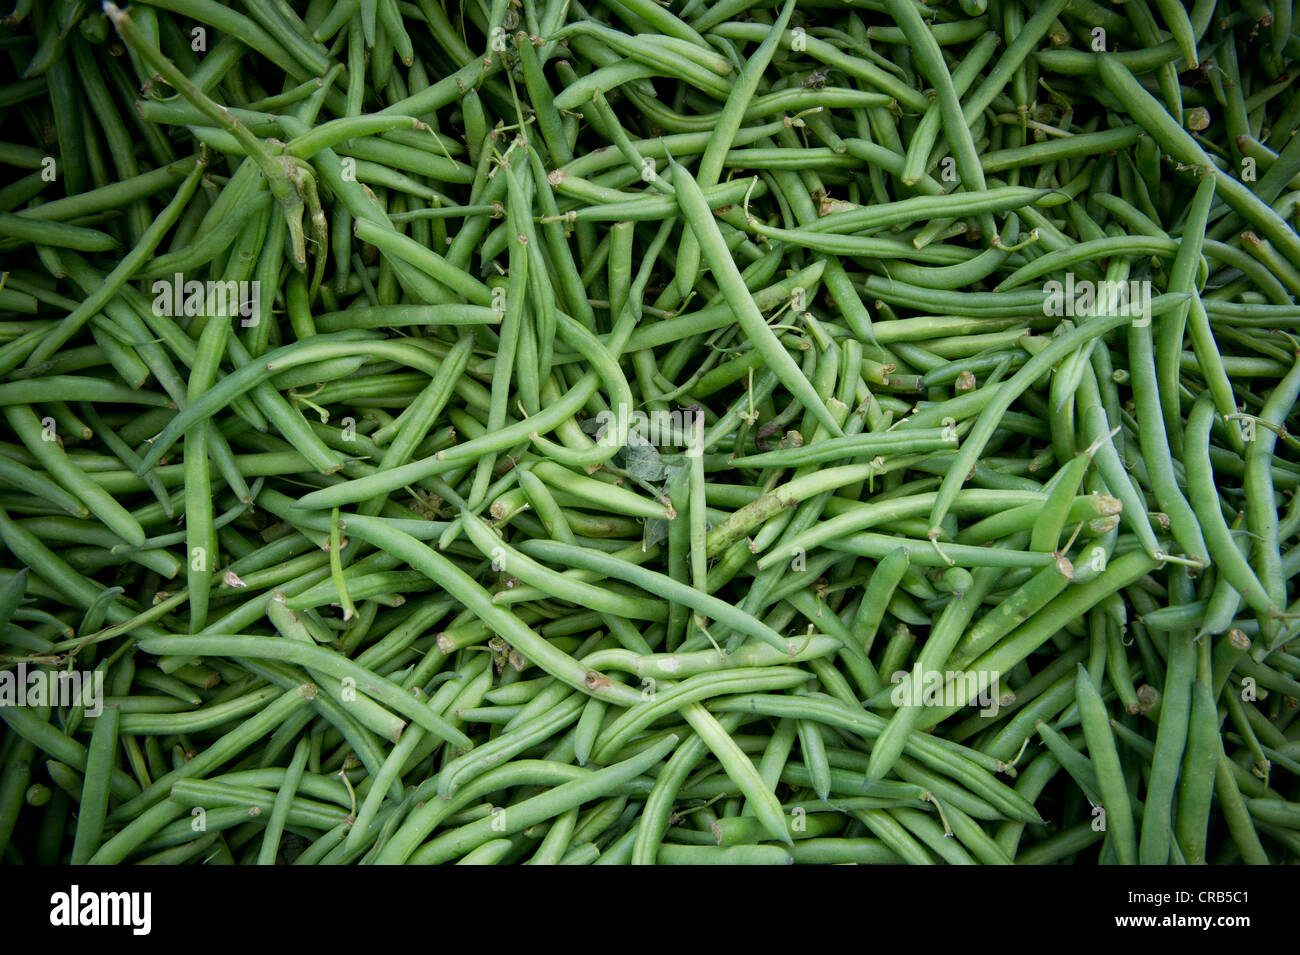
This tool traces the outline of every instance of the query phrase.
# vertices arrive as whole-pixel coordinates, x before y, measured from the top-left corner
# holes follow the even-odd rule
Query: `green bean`
[[[907,39],[920,71],[935,86],[939,110],[947,130],[949,144],[953,151],[958,173],[968,192],[983,192],[986,188],[979,157],[953,81],[937,42],[913,4],[902,0],[886,0],[886,6]],[[982,219],[987,233],[991,235],[995,232],[991,215],[984,213]]]
[[[1204,564],[1210,560],[1194,511],[1179,488],[1175,478],[1169,440],[1160,411],[1160,398],[1150,324],[1135,322],[1129,328],[1130,371],[1133,377],[1133,389],[1141,423],[1139,438],[1151,483],[1161,510],[1169,516],[1172,532],[1189,557]]]
[[[178,780],[172,788],[172,801],[184,807],[205,807],[205,821],[210,828],[224,828],[273,809],[274,799],[270,793],[251,787],[234,786],[214,781],[196,780]],[[313,829],[326,829],[338,823],[346,814],[341,809],[299,798],[290,805],[288,817],[296,826]],[[167,826],[141,847],[144,851],[188,839],[187,831],[192,826],[189,820],[181,820],[179,824]]]
[[[4,763],[4,772],[0,782],[0,849],[9,847],[12,834],[16,826],[18,816],[21,810],[24,794],[31,779],[31,761],[35,754],[36,747],[29,741],[24,740],[12,746]]]
[[[1293,231],[1252,192],[1227,174],[1220,172],[1200,146],[1168,116],[1151,95],[1141,88],[1127,66],[1117,58],[1100,57],[1097,64],[1098,73],[1107,86],[1147,131],[1172,155],[1180,162],[1204,168],[1208,174],[1215,176],[1218,189],[1225,201],[1275,243],[1293,265],[1300,265],[1300,245]]]
[[[699,735],[692,735],[677,748],[657,778],[654,787],[647,798],[642,819],[638,828],[629,861],[633,865],[653,864],[657,856],[663,835],[668,826],[670,808],[679,788],[703,756],[707,747],[706,741]],[[732,733],[741,719],[735,714],[723,716],[719,721],[725,732]]]
[[[1259,862],[1300,847],[1286,782],[1300,675],[1288,586],[1300,574],[1295,345],[1300,246],[1294,232],[1300,98],[1282,95],[1294,42],[1288,5],[1254,0],[1216,20],[1214,0],[1113,11],[1090,0],[1053,0],[1030,9],[965,0],[948,12],[899,0],[868,0],[872,16],[783,2],[494,0],[465,8],[460,26],[433,0],[245,4],[174,0],[88,13],[75,1],[38,9],[20,0],[7,41],[25,77],[0,91],[13,121],[0,155],[16,176],[1,193],[0,406],[16,437],[0,444],[0,644],[0,703],[20,670],[82,668],[110,685],[65,707],[2,707],[0,822],[7,860],[181,863],[464,864]],[[191,47],[194,24],[218,34],[209,49]],[[127,56],[101,58],[113,24]],[[1207,82],[1179,85],[1184,61]]]
[[[794,863],[794,856],[778,846],[750,845],[722,847],[664,844],[659,849],[656,860],[660,865],[788,865]]]
[[[1255,865],[1269,865],[1269,858],[1259,839],[1254,827],[1250,810],[1229,767],[1230,763],[1224,751],[1222,740],[1218,739],[1213,743],[1217,762],[1215,777],[1215,791],[1219,797],[1219,804],[1231,836],[1246,864]]]
[[[300,740],[295,750],[284,780],[279,789],[267,824],[258,858],[258,865],[273,865],[277,856],[280,841],[288,815],[306,764],[309,748],[306,740]]]
[[[21,488],[27,493],[45,500],[59,509],[76,517],[83,518],[90,516],[87,507],[76,498],[42,474],[6,457],[0,456],[0,475],[12,488]]]
[[[1031,358],[1022,369],[1000,387],[996,396],[981,412],[972,431],[967,436],[941,485],[930,515],[931,537],[937,538],[940,532],[940,522],[949,509],[966,474],[995,428],[1000,415],[1007,410],[1017,394],[1022,391],[1054,361],[1109,330],[1118,327],[1127,320],[1124,316],[1109,315],[1096,317],[1086,324],[1061,335]]]
[[[369,673],[350,661],[324,648],[296,642],[244,636],[195,636],[183,638],[160,637],[148,638],[160,642],[155,645],[159,653],[203,654],[241,656],[279,660],[307,666],[339,679],[350,677],[356,681],[357,689],[419,724],[438,737],[456,742],[460,745],[470,745],[467,737],[410,700],[407,696],[387,681]]]
[[[1099,808],[1104,811],[1096,769],[1092,761],[1082,753],[1060,732],[1039,721],[1034,728],[1052,755],[1074,780],[1087,799],[1094,807],[1094,816]]]
[[[730,61],[709,54],[705,46],[695,47],[690,44],[674,45],[669,37],[629,37],[615,30],[602,27],[590,21],[577,21],[548,39],[569,39],[579,51],[591,51],[586,35],[597,38],[612,50],[633,60],[652,66],[659,74],[677,78],[719,98],[727,96],[728,87],[721,79],[719,65],[729,72],[731,67]],[[701,65],[699,59],[704,59],[708,65]]]
[[[50,246],[89,252],[118,250],[120,243],[112,236],[95,230],[53,221],[31,219],[8,213],[0,213],[0,235],[20,243],[30,242]]]
[[[700,243],[703,256],[719,282],[730,305],[746,334],[771,366],[776,370],[789,390],[835,438],[843,433],[823,402],[789,355],[782,347],[763,319],[728,252],[721,234],[713,223],[706,201],[698,186],[684,168],[674,162],[671,166],[680,207]]]
[[[538,717],[522,725],[526,727],[512,733],[508,730],[495,740],[448,763],[439,774],[439,795],[448,800],[463,785],[502,761],[527,749],[538,741],[549,738],[578,719],[586,704],[581,694],[571,694],[567,698]]]
[[[671,735],[633,757],[592,773],[586,777],[563,783],[545,793],[504,808],[485,819],[448,832],[427,843],[412,854],[409,860],[415,864],[429,864],[455,857],[473,849],[489,840],[493,833],[512,833],[559,815],[575,805],[580,805],[636,777],[663,758],[678,743],[678,737]]]
[[[921,707],[915,703],[917,690],[912,681],[921,679],[923,674],[938,668],[948,659],[979,604],[991,589],[998,573],[997,569],[982,568],[965,591],[956,595],[936,621],[929,637],[914,665],[913,673],[904,675],[896,684],[896,690],[903,699],[912,701],[899,705],[891,719],[874,744],[867,772],[868,779],[879,780],[887,774],[900,755],[920,715]]]
[[[726,602],[657,573],[583,547],[548,541],[534,541],[526,542],[521,548],[525,554],[555,561],[571,566],[594,571],[633,583],[650,592],[665,594],[702,614],[709,616],[732,629],[746,634],[787,653],[793,653],[796,646],[794,642],[783,638],[769,627]]]
[[[725,729],[705,708],[695,702],[683,708],[683,716],[718,759],[727,775],[745,795],[769,837],[790,845],[793,841],[787,829],[783,813],[775,795]]]
[[[106,705],[102,715],[96,720],[88,750],[85,772],[85,782],[82,788],[77,816],[77,830],[72,852],[72,864],[84,864],[95,854],[102,842],[104,822],[108,807],[109,790],[108,781],[111,774],[120,725],[120,708]]]
[[[30,452],[57,481],[80,500],[123,540],[135,546],[143,546],[146,536],[139,524],[114,498],[104,492],[77,467],[55,441],[45,439],[46,430],[30,407],[10,405],[4,407],[3,413]]]
[[[899,822],[893,815],[883,810],[864,810],[852,814],[860,821],[891,851],[908,864],[933,865],[933,859],[925,849]]]
[[[1080,614],[1144,575],[1155,565],[1155,561],[1145,553],[1133,551],[1123,554],[1110,561],[1103,572],[1089,580],[1076,585],[1048,602],[1041,610],[972,661],[964,664],[964,670],[978,674],[1004,673],[1053,635],[1056,625]],[[931,726],[959,708],[944,706],[927,715],[923,723]],[[968,701],[968,691],[958,682],[953,684],[956,701],[963,705]],[[987,679],[980,678],[973,689],[977,692],[984,689]]]
[[[1281,569],[1280,542],[1278,538],[1278,525],[1274,503],[1273,478],[1270,463],[1276,443],[1276,434],[1267,425],[1279,426],[1300,395],[1300,364],[1298,362],[1270,394],[1260,411],[1259,423],[1265,425],[1263,434],[1254,433],[1245,450],[1245,481],[1247,526],[1258,542],[1254,552],[1254,566],[1272,601],[1279,606],[1286,601],[1286,589]],[[1276,637],[1270,639],[1270,646],[1275,645]]]
[[[783,688],[797,684],[797,671],[778,668],[738,669],[714,674],[702,674],[684,681],[661,694],[657,693],[642,705],[631,708],[609,724],[598,737],[593,758],[598,762],[603,762],[612,756],[637,732],[664,714],[744,685],[748,681],[766,688]]]
[[[915,756],[937,771],[949,776],[1012,817],[1033,821],[1037,815],[1029,805],[996,780],[985,770],[954,750],[937,743],[925,734],[912,734],[905,743],[904,752]],[[874,714],[861,713],[837,701],[813,696],[783,697],[768,694],[736,696],[714,703],[713,708],[722,712],[733,711],[759,712],[781,716],[798,714],[873,737],[882,732],[887,722]]]
[[[0,708],[0,716],[15,734],[75,770],[85,772],[87,766],[88,752],[86,747],[61,732],[28,708],[7,706]],[[139,786],[121,769],[114,769],[109,777],[108,784],[109,791],[119,799],[131,799],[139,794]]]
[[[1100,795],[1107,810],[1107,831],[1111,834],[1116,853],[1121,864],[1135,864],[1138,859],[1131,807],[1101,696],[1082,665],[1078,669],[1077,683],[1078,701],[1085,737],[1097,774]]]
[[[352,308],[342,312],[328,313],[316,316],[314,320],[317,330],[325,333],[355,328],[402,327],[432,325],[495,324],[500,320],[495,311],[486,307],[458,305],[441,305],[419,306],[396,305],[365,308]]]
[[[141,237],[140,241],[116,266],[98,289],[83,301],[50,332],[30,354],[25,364],[29,367],[47,359],[83,325],[111,300],[121,286],[135,274],[151,256],[163,237],[179,217],[196,189],[204,165],[196,164],[188,173],[172,200]]]
[[[1177,42],[1188,69],[1195,69],[1198,65],[1198,56],[1196,46],[1197,39],[1196,32],[1184,6],[1164,0],[1155,0],[1168,28]]]
[[[1197,399],[1188,418],[1186,437],[1187,457],[1185,461],[1192,504],[1205,534],[1211,557],[1250,606],[1266,616],[1276,611],[1267,591],[1243,556],[1238,552],[1217,503],[1218,494],[1206,451],[1213,414],[1212,399],[1207,391]]]
[[[1144,864],[1165,864],[1172,828],[1170,815],[1173,805],[1175,784],[1189,738],[1190,712],[1195,705],[1193,683],[1194,649],[1189,632],[1171,634],[1169,664],[1161,700],[1161,712],[1151,779],[1146,797],[1138,859]]]
[[[741,74],[740,81],[732,87],[700,161],[697,177],[702,190],[715,185],[722,170],[722,165],[758,88],[763,73],[771,62],[780,38],[788,23],[794,9],[793,3],[787,3],[782,9],[770,32],[747,62]],[[699,268],[700,248],[694,232],[689,231],[683,235],[683,244],[678,251],[677,264],[678,287],[684,295],[694,287]]]
[[[349,532],[388,552],[397,554],[450,592],[455,593],[481,619],[499,633],[530,660],[572,687],[613,702],[629,705],[639,699],[639,694],[624,685],[611,683],[601,675],[589,670],[542,639],[516,616],[494,604],[489,594],[459,568],[415,539],[387,525],[380,519],[348,515],[344,521]]]

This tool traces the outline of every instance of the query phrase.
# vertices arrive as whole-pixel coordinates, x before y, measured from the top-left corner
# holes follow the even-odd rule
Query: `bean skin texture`
[[[1300,512],[1300,102],[1288,84],[1300,59],[1289,3],[819,1],[496,0],[453,7],[435,0],[159,0],[127,5],[14,0],[1,40],[16,75],[1,83],[0,214],[0,857],[16,864],[281,865],[1289,864],[1300,859],[1294,749]]]

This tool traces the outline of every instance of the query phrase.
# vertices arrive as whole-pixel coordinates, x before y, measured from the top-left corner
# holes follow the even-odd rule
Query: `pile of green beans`
[[[141,0],[130,5],[18,1],[0,31],[0,862],[24,864],[1282,864],[1300,862],[1300,342],[1300,43],[1289,0],[959,0],[671,0]]]

